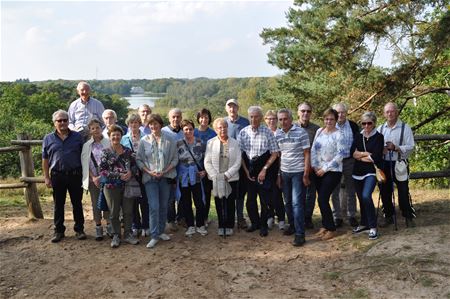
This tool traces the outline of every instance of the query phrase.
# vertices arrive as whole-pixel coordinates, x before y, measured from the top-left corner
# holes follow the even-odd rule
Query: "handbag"
[[[369,156],[369,157],[372,162],[375,169],[375,173],[378,183],[385,183],[386,181],[386,177],[385,173],[381,169],[377,167],[371,156]],[[365,151],[367,152],[365,144],[365,138],[362,134],[364,150]]]
[[[97,208],[101,211],[109,211],[107,203],[106,198],[103,191],[103,186],[101,189],[100,187],[100,192],[97,201]]]
[[[398,160],[400,161],[395,161],[395,169],[394,167],[395,172],[395,176],[398,181],[407,181],[408,179],[408,165],[406,160]]]
[[[124,197],[127,198],[137,198],[142,197],[141,187],[139,183],[134,176],[128,182],[126,182],[124,190]]]

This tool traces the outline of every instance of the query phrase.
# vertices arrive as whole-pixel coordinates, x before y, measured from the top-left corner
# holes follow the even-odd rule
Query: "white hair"
[[[172,108],[168,113],[169,118],[170,116],[170,115],[175,113],[180,114],[182,114],[182,112],[180,108]]]
[[[344,108],[342,109],[346,112],[348,111],[348,107],[347,104],[346,104],[342,102],[335,104],[331,107],[335,110],[337,110],[338,107]]]
[[[256,113],[254,112],[259,113],[260,116],[263,116],[263,111],[261,107],[259,106],[250,106],[248,109],[248,114],[254,113]]]
[[[102,114],[102,118],[103,118],[107,115],[111,113],[114,117],[116,121],[117,119],[117,115],[115,111],[111,109],[105,109],[103,113]]]
[[[58,115],[63,115],[67,120],[69,117],[68,112],[64,110],[60,109],[56,111],[52,114],[52,121],[55,122],[57,118]]]
[[[84,86],[87,86],[89,90],[91,90],[91,86],[85,81],[80,81],[77,86],[77,90],[81,90]]]

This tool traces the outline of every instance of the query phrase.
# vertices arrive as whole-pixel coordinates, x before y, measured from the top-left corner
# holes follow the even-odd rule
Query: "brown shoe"
[[[327,230],[326,229],[322,227],[323,228],[318,229],[320,230],[315,234],[315,236],[320,237],[322,237],[325,233],[326,235]]]
[[[337,236],[338,235],[336,231],[326,231],[326,233],[320,238],[324,241],[329,240]]]

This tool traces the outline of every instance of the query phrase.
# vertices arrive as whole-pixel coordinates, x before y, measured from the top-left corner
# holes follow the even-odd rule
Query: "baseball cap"
[[[226,102],[226,106],[228,106],[230,104],[236,104],[234,105],[239,106],[238,101],[235,99],[230,99]]]

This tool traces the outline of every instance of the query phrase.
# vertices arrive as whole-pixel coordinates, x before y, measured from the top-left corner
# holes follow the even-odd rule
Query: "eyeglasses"
[[[65,122],[64,123],[68,122],[68,119],[56,119],[58,120],[54,120],[59,123]]]
[[[371,125],[374,123],[372,122],[362,122],[362,124],[361,122],[362,126]]]
[[[310,113],[313,111],[311,110],[300,110],[301,113]]]

